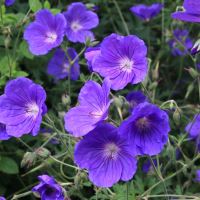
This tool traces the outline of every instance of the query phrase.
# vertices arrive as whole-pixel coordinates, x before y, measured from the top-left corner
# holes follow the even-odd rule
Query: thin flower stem
[[[161,182],[162,182],[165,192],[166,196],[168,194],[166,186],[164,180],[162,176],[161,171],[158,171],[150,155],[149,158],[149,159],[154,169],[154,170],[156,173]]]
[[[113,4],[114,3],[116,8],[118,12],[122,22],[127,35],[130,35],[130,33],[126,22],[121,11],[119,6],[116,0],[113,0]]]
[[[59,160],[52,156],[50,156],[50,158],[59,163],[68,167],[78,170],[80,170],[78,167],[65,163]]]
[[[32,194],[32,191],[29,191],[18,195],[14,195],[12,199],[10,200],[14,200],[28,196]]]
[[[184,170],[191,166],[192,165],[200,158],[200,153],[198,156],[194,158],[191,162],[188,162],[190,163],[184,166],[180,169],[167,177],[162,180],[165,182],[170,179],[172,178],[183,171]],[[141,197],[144,197],[150,193],[153,189],[162,183],[161,179],[160,181],[159,181],[155,184],[152,186],[141,195]]]

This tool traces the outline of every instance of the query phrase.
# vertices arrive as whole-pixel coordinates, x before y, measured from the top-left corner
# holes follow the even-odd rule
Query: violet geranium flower
[[[99,187],[110,187],[116,183],[120,180],[127,181],[131,179],[135,173],[137,168],[137,161],[132,155],[130,149],[131,147],[127,144],[127,140],[121,138],[118,133],[117,128],[107,123],[103,124],[103,123],[97,127],[87,135],[76,145],[75,150],[75,162],[80,168],[89,170],[89,180]]]
[[[185,131],[189,134],[189,138],[190,138],[196,142],[196,145],[199,151],[200,151],[200,115],[198,114],[197,114],[192,121],[193,122],[191,122],[186,126]]]
[[[5,0],[5,4],[6,6],[10,6],[14,4],[15,2],[15,0]]]
[[[11,136],[8,135],[6,131],[6,127],[5,124],[0,123],[0,140],[6,140],[10,139]]]
[[[155,3],[149,6],[142,4],[135,6],[134,6],[130,8],[130,11],[139,18],[145,21],[149,21],[152,18],[158,15],[163,7],[163,4],[159,3]]]
[[[54,178],[47,175],[42,175],[37,178],[40,180],[40,183],[32,189],[32,191],[38,193],[40,195],[41,199],[42,200],[64,200],[64,193],[62,188],[54,179]]]
[[[59,46],[62,43],[64,35],[66,23],[66,21],[63,15],[61,14],[60,13],[54,16],[49,10],[45,9],[44,9],[37,12],[35,21],[30,24],[25,30],[24,34],[24,38],[28,43],[30,52],[35,55],[44,55],[46,54],[52,49]]]
[[[85,58],[87,61],[88,68],[91,73],[93,71],[93,67],[92,67],[94,64],[96,58],[100,55],[101,51],[100,52],[100,48],[99,46],[97,47],[91,47],[87,48],[84,54]]]
[[[98,72],[101,76],[110,78],[111,84],[111,88],[114,90],[119,90],[124,88],[128,83],[135,84],[139,83],[143,81],[147,73],[148,66],[147,65],[147,60],[146,56],[147,52],[147,48],[143,41],[136,36],[132,35],[126,36],[121,36],[116,34],[112,34],[105,38],[101,44],[100,48],[101,52],[99,56],[96,57],[93,66],[93,71]]]
[[[122,136],[123,137],[128,138],[129,142],[132,147],[132,151],[133,155],[150,155],[150,156],[159,154],[162,150],[168,139],[168,132],[170,131],[169,120],[167,113],[163,111],[158,107],[152,104],[148,103],[141,103],[134,109],[131,115],[127,120],[123,121],[121,125],[120,124],[119,132]]]
[[[110,105],[110,101],[108,97],[110,92],[110,83],[107,79],[103,81],[102,87],[97,83],[93,81],[89,81],[85,83],[80,92],[78,97],[79,101],[79,105],[75,107],[70,109],[66,114],[64,118],[65,122],[65,129],[74,136],[77,137],[83,136],[94,129],[98,124],[106,119],[108,115],[108,110]]]
[[[67,23],[66,31],[66,35],[69,41],[74,42],[76,42],[85,43],[87,38],[88,38],[91,40],[95,39],[94,38],[94,36],[92,32],[91,33],[91,29],[95,28],[99,23],[99,20],[97,14],[93,12],[88,10],[84,4],[80,2],[77,2],[73,3],[69,6],[67,11],[63,13],[66,19]]]
[[[141,103],[148,102],[148,98],[144,95],[142,91],[134,91],[129,93],[128,93],[126,97],[126,98],[129,103],[130,107],[130,111],[132,112],[132,111],[137,105]]]
[[[45,103],[46,97],[46,93],[44,89],[40,85],[36,84],[28,78],[24,78],[20,77],[7,83],[4,94],[0,96],[0,123],[6,124],[6,131],[8,135],[16,137],[20,137],[24,134],[27,134],[31,132],[34,137],[38,133],[42,119],[42,115],[46,114],[47,109]]]
[[[177,29],[175,30],[174,30],[173,34],[174,38],[170,40],[169,40],[168,44],[169,44],[170,49],[172,49],[172,54],[175,56],[182,56],[187,54],[189,49],[191,49],[193,44],[191,39],[190,39],[188,35],[189,35],[189,32],[186,30]]]
[[[172,13],[171,17],[175,19],[184,21],[189,22],[200,22],[200,1],[198,0],[184,0],[183,7],[184,7],[184,11],[180,11]]]
[[[80,67],[78,61],[77,54],[74,48],[68,48],[67,50],[68,58],[65,52],[61,49],[57,49],[53,56],[49,62],[47,72],[55,78],[56,80],[61,79],[68,77],[69,73],[69,67],[70,69],[70,76],[71,80],[77,80],[80,74]],[[70,64],[69,57],[72,62],[76,57],[76,60],[72,66],[70,67],[69,63]]]

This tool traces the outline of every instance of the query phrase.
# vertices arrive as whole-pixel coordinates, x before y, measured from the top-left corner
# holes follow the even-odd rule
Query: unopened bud
[[[34,165],[36,161],[37,157],[37,155],[33,152],[26,152],[24,155],[24,156],[21,162],[21,166],[22,168],[26,166],[27,167],[29,168],[30,167]]]
[[[49,150],[45,148],[41,147],[42,148],[38,148],[35,152],[36,154],[43,158],[48,158],[51,154]]]
[[[193,68],[189,68],[188,73],[189,71],[189,73],[192,77],[192,78],[196,79],[199,75],[199,73]]]
[[[181,118],[181,114],[180,109],[177,108],[173,114],[173,119],[176,125],[179,126],[180,124]]]

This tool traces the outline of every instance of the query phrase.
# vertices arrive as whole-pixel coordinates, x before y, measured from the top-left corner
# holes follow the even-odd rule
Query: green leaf
[[[17,164],[13,159],[6,157],[0,157],[0,171],[7,174],[17,174],[19,173],[19,169]]]
[[[49,1],[47,0],[44,2],[44,8],[50,9],[51,6],[50,5]]]
[[[19,50],[20,54],[27,58],[32,59],[33,59],[34,56],[31,54],[28,48],[28,46],[26,42],[24,41],[22,41],[19,47]]]
[[[29,6],[32,11],[35,12],[41,9],[42,7],[42,5],[40,1],[38,0],[29,0]]]

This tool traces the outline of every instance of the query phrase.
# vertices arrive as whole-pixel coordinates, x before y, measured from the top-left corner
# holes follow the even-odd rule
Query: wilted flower
[[[147,48],[143,41],[136,36],[132,35],[126,36],[121,36],[116,34],[112,34],[105,38],[101,44],[100,48],[101,52],[99,56],[96,57],[93,66],[93,70],[101,75],[101,76],[110,78],[111,84],[111,88],[115,90],[123,89],[128,83],[136,84],[143,81],[147,73],[147,60],[146,56],[147,52]]]
[[[66,54],[62,49],[57,49],[53,56],[49,62],[47,72],[51,75],[56,79],[63,79],[69,76],[69,69],[70,71],[70,78],[73,80],[77,80],[80,74],[80,67],[78,61],[80,60],[77,58],[77,54],[74,48],[68,48],[67,51],[68,57]],[[72,66],[70,66],[70,61],[72,61],[75,59],[76,57],[76,59]],[[70,57],[70,60],[69,59]]]
[[[47,109],[45,103],[46,97],[46,93],[44,89],[39,85],[34,83],[34,82],[27,78],[20,77],[7,83],[4,94],[0,96],[0,123],[6,124],[6,130],[9,136],[20,137],[24,134],[27,134],[31,132],[34,137],[38,133],[42,119],[42,115],[46,114]]]
[[[179,20],[190,22],[200,22],[200,1],[198,0],[184,0],[184,1],[183,5],[184,9],[183,11],[180,11],[172,13],[172,18]]]
[[[91,33],[91,29],[95,28],[99,23],[99,20],[97,14],[93,12],[88,10],[84,4],[80,2],[77,2],[73,3],[69,6],[67,11],[63,13],[65,17],[67,22],[66,33],[67,38],[72,42],[76,42],[85,43],[88,38],[91,40],[95,39],[94,38],[94,36],[92,32]]]
[[[54,178],[47,175],[42,175],[37,178],[40,180],[40,183],[32,189],[32,191],[38,193],[40,195],[41,199],[42,200],[64,200],[64,193],[62,188],[54,179]]]
[[[187,30],[175,29],[173,33],[174,39],[172,39],[168,42],[170,47],[172,50],[172,54],[175,56],[180,56],[185,55],[187,54],[189,49],[192,48],[192,41],[189,37],[189,32]]]
[[[83,138],[76,146],[75,151],[75,161],[78,166],[83,169],[87,169],[89,172],[89,178],[96,186],[101,187],[110,187],[116,183],[120,180],[127,181],[131,179],[135,173],[137,168],[137,161],[132,155],[130,150],[132,147],[127,144],[127,140],[121,138],[118,134],[117,128],[107,123],[103,124],[100,125]]]
[[[134,14],[139,18],[145,21],[149,21],[152,18],[158,15],[163,7],[163,4],[159,3],[155,3],[149,6],[142,4],[135,6],[131,7],[130,10],[133,14]]]
[[[84,55],[87,61],[88,67],[90,71],[93,71],[93,66],[96,58],[100,55],[101,51],[100,52],[100,48],[99,46],[97,47],[91,47],[87,48]]]
[[[142,91],[132,91],[134,92],[129,92],[127,96],[126,97],[126,98],[129,103],[130,107],[130,111],[132,112],[132,111],[137,105],[141,103],[148,102],[148,98],[144,95]]]
[[[66,23],[66,21],[63,15],[61,14],[57,14],[54,16],[49,10],[45,9],[44,9],[37,12],[35,21],[30,24],[25,30],[24,35],[24,39],[28,42],[30,51],[34,54],[37,55],[42,55],[46,54],[52,49],[59,46],[62,43],[64,35]]]
[[[0,140],[8,140],[11,136],[8,135],[6,131],[6,127],[5,124],[0,123]]]
[[[65,121],[65,129],[75,137],[79,137],[85,135],[96,127],[98,124],[106,119],[108,115],[108,110],[110,105],[110,101],[108,97],[110,92],[110,84],[109,80],[104,80],[102,87],[97,83],[93,81],[89,81],[85,83],[85,84],[82,88],[79,94],[79,103],[80,105],[70,109],[66,114],[64,119]]]
[[[123,121],[119,128],[119,133],[120,133],[122,137],[128,138],[129,142],[132,147],[131,149],[133,155],[150,155],[150,156],[159,154],[162,150],[167,142],[168,138],[168,132],[170,131],[169,120],[167,113],[163,111],[158,107],[155,105],[148,103],[141,103],[134,109],[131,115],[127,120]]]
[[[6,6],[10,6],[15,3],[15,0],[5,0],[5,4]]]

